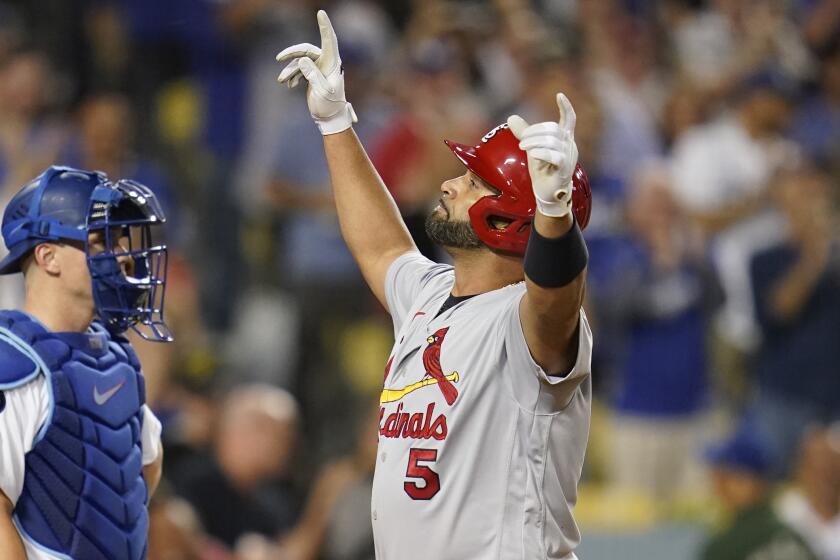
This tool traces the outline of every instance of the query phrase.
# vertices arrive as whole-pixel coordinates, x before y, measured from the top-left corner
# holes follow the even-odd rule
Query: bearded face
[[[440,212],[436,210],[429,214],[425,222],[425,231],[431,241],[446,248],[457,249],[479,249],[485,247],[479,238],[469,221],[451,220],[448,213]]]

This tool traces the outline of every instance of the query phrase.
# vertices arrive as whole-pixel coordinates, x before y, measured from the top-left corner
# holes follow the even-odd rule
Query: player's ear
[[[61,272],[60,261],[57,254],[58,248],[57,244],[50,243],[42,243],[33,248],[32,263],[39,268],[51,275],[57,275]]]

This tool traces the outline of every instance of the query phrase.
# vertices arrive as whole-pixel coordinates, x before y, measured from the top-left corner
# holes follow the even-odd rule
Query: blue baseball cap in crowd
[[[9,253],[0,263],[0,274],[11,274],[21,272],[21,261],[32,249],[41,243],[65,239],[85,242],[87,238],[87,221],[91,206],[91,197],[95,187],[109,183],[105,174],[52,165],[36,178],[24,186],[11,200],[6,207],[2,222],[2,235]]]
[[[705,458],[713,466],[751,473],[762,477],[771,475],[773,464],[771,454],[767,444],[757,430],[741,428],[728,439],[707,448],[705,452]]]
[[[745,76],[735,87],[733,93],[736,99],[743,99],[748,97],[755,93],[760,91],[771,92],[781,97],[789,102],[794,102],[799,98],[801,87],[796,78],[789,75],[780,69],[771,67],[765,67]]]

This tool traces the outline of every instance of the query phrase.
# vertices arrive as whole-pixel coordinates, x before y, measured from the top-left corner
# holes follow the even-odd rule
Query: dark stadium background
[[[315,9],[327,8],[337,29],[349,96],[360,118],[356,129],[397,202],[421,250],[434,258],[445,259],[425,238],[422,225],[442,181],[463,171],[441,139],[474,142],[513,112],[531,121],[555,118],[554,92],[565,91],[578,111],[577,143],[595,193],[592,220],[585,234],[591,253],[587,304],[595,338],[593,424],[576,514],[582,532],[581,559],[697,559],[704,542],[726,520],[727,504],[715,466],[749,463],[749,456],[768,458],[758,476],[768,482],[778,511],[818,544],[825,560],[840,559],[840,273],[837,218],[840,136],[840,3],[835,0],[495,0],[477,1],[410,0],[0,0],[0,194],[5,202],[21,185],[52,163],[97,169],[144,182],[163,200],[171,255],[167,316],[178,341],[168,347],[137,341],[147,379],[149,403],[164,423],[165,481],[153,502],[149,559],[373,559],[368,500],[375,448],[378,389],[393,336],[388,317],[370,295],[341,240],[331,203],[320,135],[308,116],[303,90],[278,86],[275,52],[298,41],[318,42]],[[20,304],[20,279],[3,277],[0,290],[3,307]],[[821,524],[800,514],[808,503],[826,513]]]

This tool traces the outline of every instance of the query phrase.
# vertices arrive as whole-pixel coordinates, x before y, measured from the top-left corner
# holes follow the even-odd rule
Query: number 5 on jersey
[[[440,482],[439,475],[428,466],[420,464],[421,462],[428,463],[434,463],[437,458],[437,450],[431,449],[422,449],[412,448],[410,451],[408,465],[406,475],[409,478],[419,479],[423,480],[425,484],[421,486],[416,482],[412,481],[408,481],[404,482],[404,490],[413,500],[429,500],[435,496],[440,489]]]

